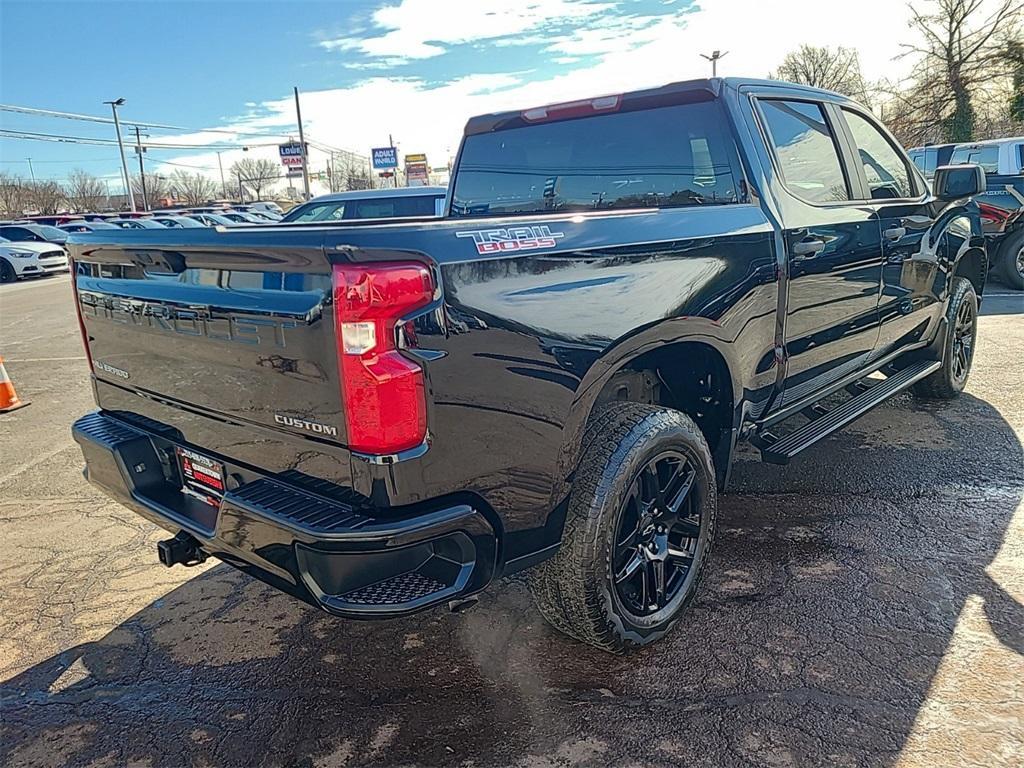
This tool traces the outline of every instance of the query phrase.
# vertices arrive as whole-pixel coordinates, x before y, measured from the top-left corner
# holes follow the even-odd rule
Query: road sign
[[[398,166],[397,155],[397,151],[395,147],[382,147],[371,149],[372,163],[373,170],[384,170],[394,168]]]
[[[424,164],[415,164],[406,166],[406,186],[428,186],[429,180],[427,166]]]
[[[280,159],[283,165],[291,167],[302,167],[302,146],[297,142],[291,142],[279,145],[279,153]],[[305,150],[308,156],[308,143]]]

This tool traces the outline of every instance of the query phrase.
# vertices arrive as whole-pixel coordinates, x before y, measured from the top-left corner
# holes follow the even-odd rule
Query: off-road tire
[[[943,346],[942,364],[940,368],[914,385],[912,389],[916,396],[929,399],[953,399],[959,396],[966,384],[969,376],[977,334],[978,301],[973,285],[967,278],[953,276],[951,284],[951,297],[946,313],[947,328]],[[970,335],[970,348],[965,371],[962,376],[956,374],[955,360],[957,352],[957,320],[967,303],[973,319],[973,324]]]
[[[996,256],[997,261],[996,270],[999,278],[1008,286],[1017,290],[1024,290],[1024,277],[1021,273],[1020,259],[1024,245],[1024,229],[1007,237],[1001,245]]]
[[[541,615],[556,629],[582,642],[613,653],[626,653],[658,640],[670,630],[692,601],[702,578],[714,538],[717,507],[717,489],[711,455],[702,433],[687,415],[674,410],[632,403],[616,403],[605,406],[591,418],[585,431],[583,455],[575,475],[560,549],[555,556],[532,570],[531,590]],[[612,568],[620,512],[635,478],[647,463],[665,449],[684,454],[695,472],[693,505],[700,505],[701,532],[697,538],[688,586],[684,581],[675,604],[664,607],[672,615],[641,617],[633,616],[625,607],[614,586]]]

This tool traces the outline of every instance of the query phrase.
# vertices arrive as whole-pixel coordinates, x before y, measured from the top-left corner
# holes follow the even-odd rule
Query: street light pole
[[[729,51],[723,52],[719,50],[714,50],[710,56],[701,53],[702,57],[711,62],[712,66],[712,77],[717,77],[717,62],[726,55]]]
[[[136,144],[136,149],[138,156],[141,182],[142,198],[142,206],[144,211],[149,211],[147,190],[143,156],[143,148],[141,143],[139,126],[135,126]]]
[[[137,210],[133,194],[131,189],[130,180],[117,111],[117,106],[122,106],[125,102],[125,98],[120,98],[113,101],[102,102],[111,105],[119,149],[122,169],[126,192],[130,205],[131,212],[136,212]]]
[[[301,153],[305,200],[309,200],[311,196],[308,167],[308,160],[304,136],[299,97],[299,92],[296,85],[294,92],[299,136],[300,149]]]

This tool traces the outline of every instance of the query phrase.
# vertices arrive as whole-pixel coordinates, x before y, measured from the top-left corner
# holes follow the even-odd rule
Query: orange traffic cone
[[[20,400],[10,379],[5,369],[2,356],[0,358],[0,413],[4,413],[12,411],[28,405],[30,402]]]

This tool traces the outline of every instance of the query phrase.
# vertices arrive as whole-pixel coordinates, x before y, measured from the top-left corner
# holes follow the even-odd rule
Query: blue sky
[[[902,2],[862,0],[853,8],[815,0],[365,0],[251,2],[143,0],[133,2],[0,0],[0,99],[1,103],[97,115],[110,114],[102,101],[124,96],[123,118],[186,127],[188,131],[151,130],[152,140],[199,144],[270,144],[295,131],[291,87],[301,87],[305,122],[314,140],[366,154],[393,133],[403,152],[427,152],[433,165],[443,165],[456,149],[463,123],[472,114],[643,87],[707,74],[708,65],[698,54],[718,48],[731,51],[721,64],[723,73],[762,76],[802,42],[857,47],[868,76],[889,75],[900,37],[906,37]],[[115,148],[0,139],[0,169],[28,175],[27,157],[33,157],[37,177],[63,178],[74,166],[116,179],[118,162]],[[110,125],[0,113],[0,123],[7,129],[112,139]],[[216,177],[216,155],[207,150],[164,150],[147,152],[151,166],[168,172],[183,164]],[[893,34],[880,36],[877,20],[883,13]],[[276,158],[275,147],[253,147],[251,153]],[[243,154],[238,149],[223,152],[225,167]],[[196,133],[210,127],[239,133]]]

